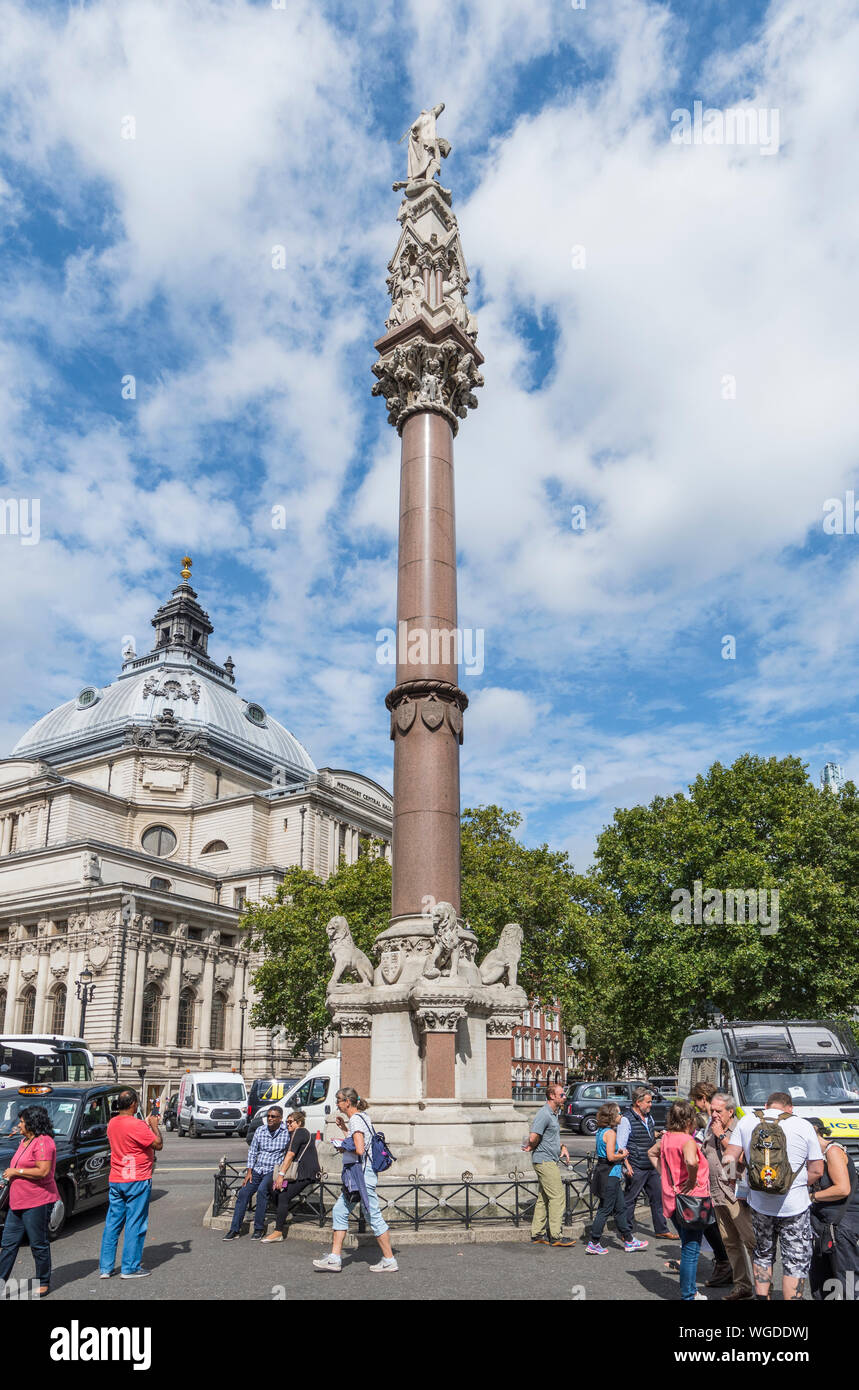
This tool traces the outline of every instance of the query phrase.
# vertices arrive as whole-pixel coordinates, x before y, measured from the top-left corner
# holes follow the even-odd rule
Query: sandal
[[[679,1272],[680,1268],[680,1264],[679,1261],[673,1260],[664,1261],[664,1267],[668,1270],[674,1272]]]

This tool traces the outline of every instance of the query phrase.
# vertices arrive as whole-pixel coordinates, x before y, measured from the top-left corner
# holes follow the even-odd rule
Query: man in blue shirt
[[[562,1085],[551,1083],[546,1087],[546,1103],[535,1117],[526,1147],[531,1153],[539,1189],[531,1227],[532,1242],[570,1248],[577,1242],[562,1235],[562,1222],[565,1205],[563,1184],[558,1165],[561,1158],[568,1163],[569,1156],[566,1146],[562,1144],[558,1116],[563,1100],[564,1093]]]
[[[290,1135],[283,1121],[283,1110],[278,1106],[273,1106],[267,1111],[265,1123],[258,1128],[254,1135],[249,1149],[247,1170],[244,1182],[237,1195],[230,1230],[223,1238],[227,1240],[237,1239],[241,1233],[241,1228],[250,1199],[256,1193],[253,1239],[263,1239],[267,1204],[274,1171],[282,1162],[289,1143]]]

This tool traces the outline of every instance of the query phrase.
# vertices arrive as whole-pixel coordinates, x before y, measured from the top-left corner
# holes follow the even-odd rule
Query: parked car
[[[248,1095],[247,1119],[252,1120],[257,1111],[261,1106],[282,1102],[285,1095],[293,1090],[302,1079],[301,1075],[290,1078],[281,1077],[275,1078],[257,1078],[252,1082]]]
[[[679,1094],[678,1089],[678,1079],[676,1075],[671,1075],[667,1076],[651,1077],[647,1079],[647,1084],[657,1090],[663,1095],[668,1096],[675,1096]]]
[[[59,1199],[53,1206],[49,1220],[49,1237],[55,1240],[69,1217],[87,1209],[107,1204],[110,1163],[110,1152],[107,1136],[108,1121],[118,1110],[118,1098],[123,1088],[115,1084],[81,1083],[58,1083],[25,1086],[0,1092],[0,1171],[10,1166],[21,1139],[16,1129],[21,1109],[33,1105],[45,1106],[51,1120],[57,1152],[56,1177]],[[5,1220],[8,1204],[5,1200],[0,1205],[0,1226]]]
[[[596,1133],[596,1115],[601,1106],[607,1102],[613,1101],[623,1109],[631,1106],[633,1091],[637,1086],[652,1084],[639,1080],[577,1082],[569,1088],[562,1107],[561,1120],[563,1126],[578,1133],[591,1135]],[[654,1089],[651,1111],[657,1129],[664,1127],[672,1101]]]
[[[170,1095],[164,1106],[162,1119],[166,1130],[173,1132],[177,1127],[177,1116],[178,1092]]]

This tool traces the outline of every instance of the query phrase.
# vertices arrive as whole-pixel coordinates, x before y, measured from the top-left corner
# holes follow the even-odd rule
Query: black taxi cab
[[[49,1218],[49,1236],[56,1239],[70,1215],[108,1203],[110,1153],[107,1135],[107,1123],[118,1111],[118,1098],[123,1088],[119,1084],[91,1083],[36,1084],[0,1091],[0,1172],[9,1167],[20,1142],[17,1126],[21,1110],[29,1106],[44,1106],[50,1116],[57,1151],[56,1180],[59,1196]],[[8,1185],[0,1180],[0,1228],[4,1222],[8,1206]]]

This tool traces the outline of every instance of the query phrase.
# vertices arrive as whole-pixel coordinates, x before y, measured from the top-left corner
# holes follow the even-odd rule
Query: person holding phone
[[[59,1196],[55,1180],[56,1150],[50,1118],[45,1106],[29,1106],[21,1110],[17,1127],[22,1140],[9,1167],[4,1170],[3,1177],[9,1184],[9,1208],[0,1243],[0,1284],[6,1285],[25,1237],[29,1240],[39,1282],[39,1298],[49,1294],[52,1270],[48,1226],[51,1211]]]

